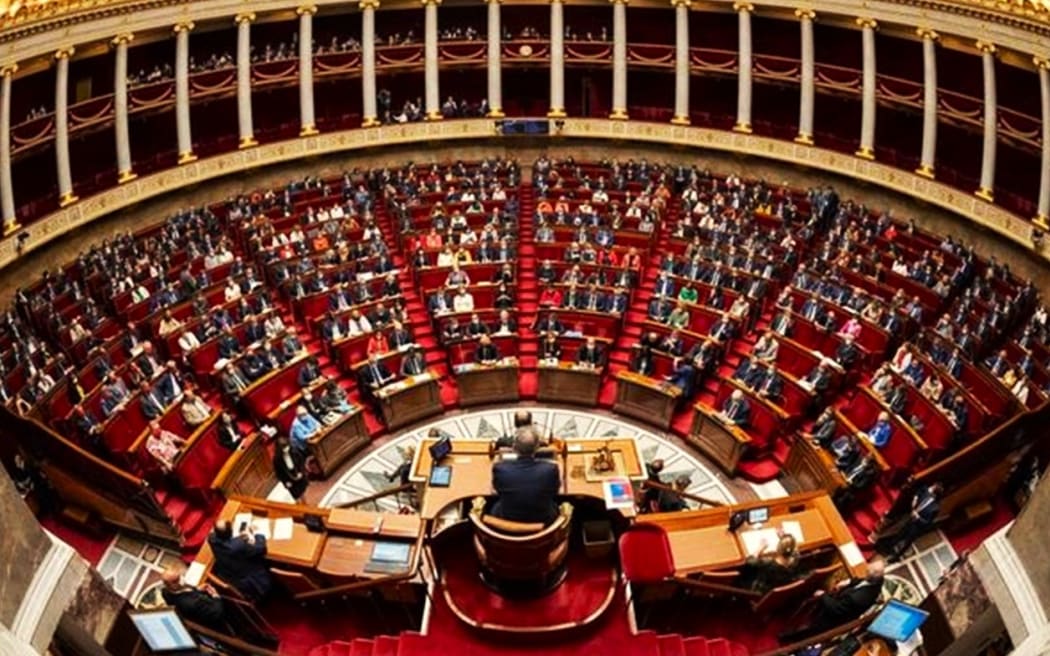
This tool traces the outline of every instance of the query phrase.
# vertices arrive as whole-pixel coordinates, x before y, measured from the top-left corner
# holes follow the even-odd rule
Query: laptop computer
[[[389,574],[405,572],[408,567],[411,550],[411,544],[406,542],[391,542],[381,541],[374,544],[370,558],[363,571],[371,573],[382,573]]]

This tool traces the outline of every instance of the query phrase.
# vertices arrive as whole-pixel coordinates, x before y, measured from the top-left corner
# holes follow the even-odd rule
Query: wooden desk
[[[757,501],[738,505],[670,513],[658,513],[639,516],[636,521],[658,524],[667,532],[674,560],[676,576],[685,576],[705,571],[739,567],[743,565],[748,555],[742,534],[752,529],[745,524],[734,534],[727,528],[732,513],[763,507],[769,507],[770,519],[760,527],[766,529],[780,529],[785,521],[798,522],[803,538],[798,547],[802,554],[826,547],[833,546],[839,549],[839,558],[852,576],[864,576],[866,566],[846,524],[826,494],[810,492],[773,500]],[[848,553],[860,559],[847,562],[844,553]]]
[[[455,366],[456,382],[459,390],[460,404],[466,406],[494,403],[517,402],[519,398],[519,390],[518,386],[519,372],[518,361],[514,358],[505,358],[495,365],[463,364]]]
[[[437,378],[428,371],[420,375],[406,378],[386,386],[376,391],[376,396],[379,401],[385,423],[388,429],[395,429],[441,412],[443,408],[441,403]]]
[[[580,367],[571,362],[545,363],[541,361],[538,365],[538,384],[537,399],[542,402],[572,403],[593,407],[597,405],[601,382],[601,368]]]
[[[489,442],[474,440],[452,440],[452,452],[443,463],[452,467],[451,484],[446,487],[431,487],[427,483],[433,463],[428,449],[436,440],[424,439],[416,450],[411,472],[410,479],[424,485],[421,500],[420,514],[425,519],[433,519],[450,505],[479,496],[492,495],[492,461]],[[616,476],[625,476],[633,480],[642,480],[645,476],[644,465],[634,438],[567,439],[565,456],[558,455],[551,459],[561,470],[562,494],[568,496],[585,496],[604,499],[601,477],[587,475],[586,468],[597,449],[607,444],[614,453],[614,459],[622,463],[623,471]],[[633,516],[633,509],[626,509],[621,512],[627,516]]]
[[[213,481],[212,488],[221,492],[224,497],[229,498],[234,495],[265,498],[277,482],[272,463],[271,453],[261,433],[254,433],[244,439],[243,448],[234,451]]]
[[[668,429],[672,420],[675,406],[682,393],[681,389],[646,376],[628,371],[621,371],[616,374],[617,384],[617,393],[613,411],[636,418],[664,429]]]
[[[389,579],[406,579],[415,576],[421,555],[425,524],[420,515],[402,515],[353,509],[329,509],[244,498],[227,501],[218,518],[232,521],[238,513],[250,513],[259,518],[293,517],[292,538],[285,540],[267,539],[267,560],[279,567],[301,572],[332,585],[345,583],[346,579],[383,581]],[[366,568],[375,544],[381,541],[407,542],[412,544],[408,564],[403,572],[367,572]],[[307,513],[322,517],[326,529],[321,532],[310,532],[302,519]],[[209,570],[214,556],[206,542],[195,560]]]
[[[794,477],[795,481],[805,490],[821,490],[833,496],[837,491],[846,486],[846,480],[835,464],[833,456],[829,452],[814,444],[800,433],[795,439],[789,451],[784,467],[784,471]]]
[[[336,424],[324,428],[306,441],[310,452],[316,459],[324,476],[328,476],[344,463],[346,459],[369,443],[370,439],[361,407],[355,407]]]
[[[721,419],[716,411],[697,403],[694,407],[694,420],[686,440],[711,459],[730,475],[734,475],[740,460],[743,456],[751,440],[744,430]]]

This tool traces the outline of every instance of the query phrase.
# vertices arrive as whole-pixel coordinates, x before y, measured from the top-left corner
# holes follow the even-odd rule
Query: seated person
[[[449,344],[464,339],[465,335],[464,331],[457,319],[452,317],[445,326],[442,332],[442,340],[444,344]]]
[[[486,335],[490,332],[488,326],[482,321],[477,313],[473,313],[466,327],[467,335],[471,338],[477,338],[482,335]]]
[[[888,412],[880,412],[874,425],[865,433],[859,433],[858,436],[868,441],[877,448],[881,448],[887,444],[892,434],[893,427],[890,421],[890,416]]]
[[[829,388],[832,377],[830,365],[826,361],[822,360],[799,382],[800,386],[807,390],[817,394],[821,394]]]
[[[185,620],[221,632],[228,631],[225,623],[223,601],[214,588],[209,585],[194,586],[184,581],[186,567],[181,563],[167,567],[160,576],[163,583],[161,594],[165,604],[174,608],[179,616]]]
[[[557,334],[552,332],[546,334],[540,344],[540,351],[539,360],[549,362],[556,362],[560,360],[562,355],[562,350],[557,338]]]
[[[778,372],[775,365],[771,365],[762,372],[760,381],[756,376],[752,387],[760,397],[776,402],[780,399],[783,389],[783,382],[782,378]]]
[[[218,441],[223,447],[232,451],[241,446],[244,436],[233,417],[229,412],[223,410],[218,423]]]
[[[596,368],[600,366],[602,358],[602,354],[600,349],[597,345],[595,337],[588,337],[585,344],[578,349],[577,354],[577,364],[591,368]]]
[[[401,363],[400,374],[405,377],[420,375],[426,371],[426,363],[424,357],[415,346],[411,346],[403,357]]]
[[[755,344],[752,350],[752,357],[763,363],[771,363],[776,361],[779,349],[779,342],[774,338],[770,332],[765,332],[758,340]]]
[[[781,533],[776,545],[763,544],[757,554],[748,557],[745,563],[746,572],[744,575],[751,590],[763,594],[774,588],[788,584],[797,579],[799,575],[799,556],[796,539],[792,535]]]
[[[166,472],[170,472],[174,467],[174,463],[186,441],[182,438],[161,427],[159,421],[154,420],[149,425],[149,433],[146,442],[146,450],[161,466]]]
[[[515,435],[513,447],[517,457],[512,460],[499,460],[494,463],[492,471],[492,486],[498,497],[490,511],[493,516],[514,522],[550,524],[556,520],[558,515],[556,500],[560,487],[560,474],[556,464],[548,460],[535,459],[535,453],[541,442],[539,431],[532,426],[520,428]]]
[[[324,386],[323,392],[319,401],[322,408],[326,413],[335,413],[344,414],[351,411],[352,407],[348,400],[345,390],[342,389],[334,379],[328,379]]]
[[[191,389],[187,388],[184,393],[183,401],[180,409],[183,418],[187,425],[194,428],[203,424],[209,419],[212,413],[212,408],[200,397]]]
[[[810,436],[811,440],[818,445],[825,448],[829,448],[836,435],[837,427],[837,421],[832,406],[827,406],[814,422]]]
[[[318,379],[321,375],[319,364],[315,356],[310,356],[303,364],[299,370],[297,378],[298,386],[303,387],[308,386]]]
[[[500,311],[498,318],[493,327],[493,334],[502,335],[513,334],[517,332],[517,322],[515,318],[513,318],[508,310],[505,309]]]
[[[249,525],[238,527],[236,535],[229,521],[219,519],[208,539],[214,558],[212,572],[222,580],[234,587],[249,600],[257,602],[266,597],[272,587],[271,576],[265,560],[267,550],[265,537],[254,531],[254,527]]]
[[[366,387],[374,391],[383,387],[393,381],[394,377],[386,366],[379,358],[377,354],[371,354],[368,359],[368,363],[361,371],[361,377]]]
[[[482,335],[475,353],[475,362],[482,364],[494,364],[502,358],[497,347],[488,335]]]
[[[655,504],[657,512],[675,512],[689,509],[688,506],[682,494],[691,484],[691,479],[685,475],[678,475],[674,481],[671,490],[663,489],[658,490],[656,497]]]
[[[722,410],[717,414],[720,418],[728,423],[738,426],[742,428],[746,428],[749,422],[750,412],[750,405],[743,392],[739,389],[733,391],[726,400],[723,405]]]
[[[846,471],[853,467],[861,457],[862,447],[858,442],[858,438],[852,434],[846,434],[832,441],[830,449],[835,458],[836,467],[841,471]]]
[[[164,414],[166,405],[161,397],[148,382],[143,382],[140,386],[140,408],[143,415],[148,420],[153,420],[159,418]]]
[[[678,388],[682,391],[682,399],[688,400],[692,395],[696,371],[690,359],[682,357],[676,357],[673,362],[673,370],[671,375],[665,377],[665,380],[671,385]]]
[[[239,398],[240,394],[244,392],[250,384],[250,382],[237,365],[233,362],[229,362],[225,366],[220,380],[223,391],[227,396],[233,399]]]

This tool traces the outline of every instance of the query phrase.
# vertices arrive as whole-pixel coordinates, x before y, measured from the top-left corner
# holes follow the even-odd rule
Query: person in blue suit
[[[875,423],[863,436],[866,439],[877,448],[882,448],[888,443],[892,432],[892,426],[889,413],[884,411],[880,412]]]
[[[235,588],[251,601],[258,602],[267,596],[272,586],[271,575],[265,560],[267,549],[266,538],[262,535],[254,532],[252,526],[238,527],[235,536],[234,529],[227,520],[219,520],[208,539],[214,558],[212,573]]]
[[[548,460],[536,459],[535,453],[542,440],[539,433],[533,426],[525,426],[517,431],[514,438],[513,448],[517,457],[512,460],[499,460],[493,465],[492,474],[493,488],[498,496],[490,511],[492,515],[507,520],[517,522],[551,524],[558,516],[556,497],[560,488],[560,474],[556,464]]]

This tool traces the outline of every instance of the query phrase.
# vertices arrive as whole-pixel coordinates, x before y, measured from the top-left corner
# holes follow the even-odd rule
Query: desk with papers
[[[673,556],[676,576],[687,576],[703,572],[741,567],[748,557],[756,555],[764,545],[775,546],[780,531],[791,534],[796,538],[801,555],[821,549],[836,549],[840,560],[852,576],[864,576],[866,564],[845,523],[828,496],[821,492],[810,492],[782,498],[727,506],[669,513],[658,513],[639,516],[637,521],[660,525],[667,532]],[[734,533],[728,529],[732,514],[768,507],[768,519],[760,525],[743,524]]]

